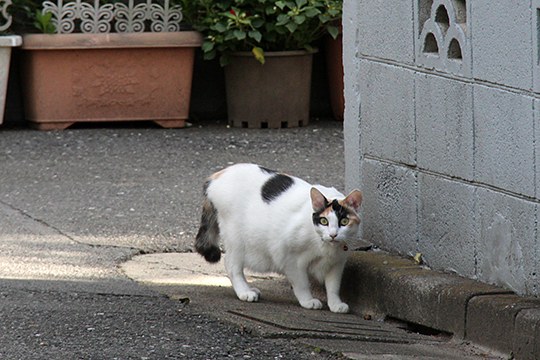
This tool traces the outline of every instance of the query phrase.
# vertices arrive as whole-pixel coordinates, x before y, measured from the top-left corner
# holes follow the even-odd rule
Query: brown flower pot
[[[312,60],[313,53],[304,51],[289,51],[285,52],[265,52],[266,63],[262,65],[256,60],[250,52],[233,53],[230,64],[225,67],[225,78],[229,124],[234,127],[255,128],[276,128],[306,126],[309,122],[310,95]]]
[[[23,36],[22,69],[24,103],[26,118],[40,130],[63,129],[77,122],[152,120],[163,127],[183,127],[188,118],[195,47],[201,45],[201,35],[196,32],[104,34],[35,34]]]

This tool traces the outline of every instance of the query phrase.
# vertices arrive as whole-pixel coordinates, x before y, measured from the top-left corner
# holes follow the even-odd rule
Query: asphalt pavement
[[[252,162],[343,190],[344,176],[342,123],[315,119],[307,127],[292,129],[236,129],[219,122],[208,122],[183,129],[160,129],[151,124],[85,125],[59,132],[43,132],[22,128],[0,128],[0,319],[0,358],[11,359],[309,359],[353,358],[360,359],[457,358],[496,358],[492,354],[449,339],[440,334],[418,334],[400,325],[367,320],[353,313],[338,319],[328,311],[307,312],[296,305],[285,279],[268,277],[257,278],[267,295],[260,304],[243,304],[231,296],[231,289],[221,283],[209,286],[191,282],[178,283],[178,278],[202,277],[203,284],[214,275],[200,269],[191,251],[199,220],[202,186],[206,176],[232,163]],[[223,273],[216,270],[218,279],[224,280]]]

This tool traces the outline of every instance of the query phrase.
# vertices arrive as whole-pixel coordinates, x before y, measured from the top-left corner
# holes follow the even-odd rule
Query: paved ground
[[[142,262],[144,271],[150,256],[160,256],[156,267],[166,276],[167,257],[182,254],[154,254],[190,251],[198,220],[202,183],[207,175],[231,163],[252,162],[343,189],[343,149],[341,123],[315,120],[310,126],[301,129],[267,130],[230,129],[219,123],[210,123],[186,129],[162,130],[146,124],[120,127],[89,127],[57,132],[39,132],[26,129],[0,129],[0,136],[0,349],[0,359],[65,359],[266,358],[336,358],[328,350],[347,353],[355,358],[387,358],[376,345],[379,341],[359,341],[359,337],[384,332],[410,340],[382,341],[388,349],[405,343],[412,352],[406,356],[430,355],[416,346],[428,344],[430,349],[442,348],[472,357],[488,355],[460,344],[407,333],[397,325],[379,324],[348,315],[345,325],[328,312],[304,313],[291,299],[286,282],[265,280],[264,289],[277,289],[261,307],[247,307],[232,297],[229,288],[171,284],[170,278],[143,286],[126,276],[124,270],[134,279],[139,277],[128,270],[129,260]],[[312,329],[328,320],[335,328],[358,322],[351,336],[315,336],[332,332]],[[301,318],[296,325],[275,320],[274,314],[287,314],[282,320]],[[367,356],[358,350],[359,343]],[[358,326],[366,328],[359,333]]]

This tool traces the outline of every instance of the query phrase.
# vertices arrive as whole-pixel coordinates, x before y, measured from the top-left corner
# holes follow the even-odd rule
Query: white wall
[[[363,237],[383,248],[406,255],[421,252],[428,265],[510,288],[523,295],[540,295],[540,251],[538,209],[540,202],[540,101],[539,29],[540,0],[402,0],[398,1],[368,0],[344,0],[345,134],[346,183],[348,188],[359,187],[364,190],[363,221]]]

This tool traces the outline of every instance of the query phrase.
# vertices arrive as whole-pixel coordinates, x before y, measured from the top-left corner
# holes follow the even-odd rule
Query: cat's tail
[[[205,198],[203,205],[200,228],[196,236],[195,244],[195,248],[198,253],[204,256],[205,260],[211,263],[215,263],[219,261],[221,257],[221,251],[219,247],[219,227],[217,215],[217,210],[209,199]]]

